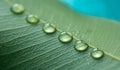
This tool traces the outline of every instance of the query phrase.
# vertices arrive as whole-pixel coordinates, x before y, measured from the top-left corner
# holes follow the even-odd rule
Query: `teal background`
[[[81,13],[94,16],[106,18],[115,20],[120,21],[120,0],[60,0],[60,1],[68,6],[78,12]]]

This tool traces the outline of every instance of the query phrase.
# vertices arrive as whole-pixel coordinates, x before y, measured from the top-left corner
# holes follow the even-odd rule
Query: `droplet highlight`
[[[73,39],[72,35],[69,33],[65,32],[61,32],[58,38],[59,38],[60,41],[64,43],[68,43],[72,41]]]
[[[104,56],[104,52],[103,51],[98,49],[99,48],[97,48],[93,49],[93,51],[91,52],[91,56],[95,59],[99,59],[103,57]]]
[[[25,10],[23,6],[19,4],[15,4],[11,7],[11,11],[15,14],[20,14],[24,13]]]
[[[51,34],[56,32],[56,29],[54,25],[52,24],[47,23],[47,25],[46,23],[43,27],[43,31],[48,34]]]
[[[89,45],[80,40],[79,40],[77,41],[76,42],[74,46],[75,50],[82,52],[83,51],[87,50],[89,46],[87,46]]]
[[[38,21],[40,21],[38,16],[33,15],[29,15],[26,17],[26,21],[31,24],[36,24],[40,22]]]

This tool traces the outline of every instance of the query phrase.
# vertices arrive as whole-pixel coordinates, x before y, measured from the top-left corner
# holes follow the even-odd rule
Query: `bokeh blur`
[[[68,6],[78,12],[83,14],[95,16],[109,19],[120,21],[120,0],[60,0],[60,1]]]

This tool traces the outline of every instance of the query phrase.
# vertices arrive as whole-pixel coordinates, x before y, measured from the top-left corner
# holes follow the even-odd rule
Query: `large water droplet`
[[[99,48],[97,48],[93,49],[93,51],[91,52],[91,56],[95,59],[99,59],[103,57],[104,56],[104,52],[103,51],[98,49]]]
[[[66,32],[61,32],[59,36],[60,37],[58,37],[61,42],[66,43],[71,42],[73,38],[71,34]]]
[[[78,40],[75,44],[74,48],[78,51],[84,51],[88,49],[88,45],[82,41],[80,40]]]
[[[28,15],[26,18],[26,20],[28,23],[35,24],[39,23],[39,17],[34,15]]]
[[[46,24],[43,26],[43,31],[48,34],[52,34],[52,33],[56,32],[56,29],[54,25],[52,24],[48,24],[50,23]]]
[[[25,10],[23,6],[19,4],[15,4],[11,7],[11,11],[15,14],[20,14],[24,13]]]

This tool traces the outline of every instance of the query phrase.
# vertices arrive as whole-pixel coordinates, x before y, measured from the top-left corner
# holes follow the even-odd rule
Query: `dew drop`
[[[24,13],[25,10],[23,6],[19,4],[15,4],[11,7],[11,11],[15,14],[20,14]]]
[[[79,52],[84,51],[88,49],[88,45],[82,41],[80,40],[78,40],[75,44],[74,48],[78,51],[81,51]]]
[[[26,21],[31,24],[35,24],[39,23],[39,17],[34,15],[29,15],[26,17]]]
[[[60,37],[58,37],[61,42],[66,43],[71,42],[73,39],[72,35],[69,33],[65,32],[61,32],[59,36]]]
[[[104,56],[104,52],[103,51],[98,49],[99,48],[97,48],[93,49],[93,51],[91,52],[91,56],[95,59],[99,59],[103,57]]]
[[[56,29],[54,25],[52,24],[48,24],[50,23],[46,24],[43,26],[43,31],[48,34],[51,34],[56,32]]]

